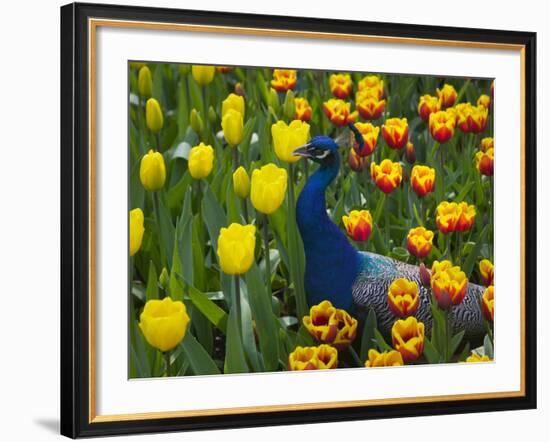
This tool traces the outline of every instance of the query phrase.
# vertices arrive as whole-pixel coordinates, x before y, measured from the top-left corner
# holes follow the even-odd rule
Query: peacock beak
[[[311,149],[311,144],[306,144],[294,150],[293,153],[294,156],[299,156],[307,158],[311,158],[313,157]]]

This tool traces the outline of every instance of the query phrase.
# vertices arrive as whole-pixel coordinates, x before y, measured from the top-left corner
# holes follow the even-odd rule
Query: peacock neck
[[[341,308],[348,308],[351,303],[351,286],[359,271],[359,254],[351,245],[346,237],[338,226],[332,222],[327,213],[326,206],[325,191],[338,174],[340,162],[337,156],[331,165],[322,165],[308,180],[298,199],[296,211],[297,224],[303,241],[306,260],[306,289],[310,304],[318,303],[324,299],[328,299]]]

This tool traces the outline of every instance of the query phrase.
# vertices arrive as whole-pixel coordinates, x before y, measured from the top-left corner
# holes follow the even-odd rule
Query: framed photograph
[[[536,408],[536,37],[535,33],[71,3],[61,8],[61,198],[61,433],[70,437],[241,427]]]

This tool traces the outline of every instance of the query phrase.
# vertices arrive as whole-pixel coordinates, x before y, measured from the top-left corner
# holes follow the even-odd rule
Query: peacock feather
[[[396,278],[406,278],[417,282],[420,289],[420,302],[416,317],[424,323],[428,332],[431,328],[431,317],[429,300],[430,292],[421,284],[418,266],[412,265],[387,257],[373,253],[357,251],[351,244],[340,228],[332,222],[327,213],[325,191],[338,174],[341,162],[337,144],[332,138],[325,136],[316,136],[306,145],[296,150],[293,154],[302,156],[318,163],[319,167],[314,174],[310,176],[298,198],[296,209],[296,220],[303,241],[306,261],[305,276],[305,288],[309,304],[313,305],[329,299],[336,307],[352,311],[361,319],[371,308],[375,311],[379,328],[383,333],[388,334],[395,319],[387,304],[387,295],[389,286]],[[483,287],[470,283],[464,301],[453,309],[452,326],[454,330],[465,330],[465,339],[478,340],[483,336],[485,330],[479,303]],[[361,136],[352,124],[352,129],[356,137]]]

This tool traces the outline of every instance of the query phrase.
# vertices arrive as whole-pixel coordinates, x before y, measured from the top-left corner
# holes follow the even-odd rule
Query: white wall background
[[[59,10],[60,0],[27,1],[3,4],[0,46],[0,306],[0,334],[1,344],[0,375],[1,439],[11,441],[25,440],[42,441],[58,439],[59,380]],[[169,440],[206,441],[222,438],[227,441],[248,440],[278,440],[289,437],[322,440],[345,436],[373,440],[406,438],[411,441],[459,441],[473,437],[480,440],[514,440],[548,429],[550,414],[550,383],[544,378],[550,364],[546,342],[550,335],[550,322],[543,323],[544,312],[550,305],[545,296],[548,286],[543,277],[545,258],[549,256],[550,243],[543,227],[548,220],[550,213],[543,201],[550,179],[544,168],[549,156],[545,148],[550,138],[544,126],[550,114],[546,105],[550,100],[550,94],[545,79],[549,78],[550,33],[547,28],[548,13],[544,10],[544,1],[525,0],[519,5],[515,2],[466,0],[446,5],[437,0],[423,1],[394,0],[390,3],[349,0],[343,3],[320,2],[310,5],[306,1],[280,0],[274,2],[206,0],[200,2],[157,0],[118,0],[127,4],[288,15],[534,31],[538,32],[538,202],[539,239],[537,244],[538,254],[539,331],[539,410],[528,411],[325,424],[129,437],[123,440]]]

